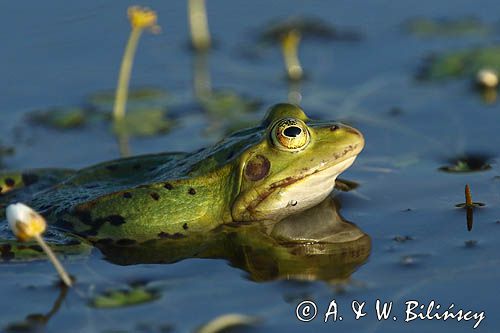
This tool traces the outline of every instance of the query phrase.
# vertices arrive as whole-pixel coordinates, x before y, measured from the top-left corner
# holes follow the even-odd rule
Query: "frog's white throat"
[[[271,194],[272,198],[266,198],[265,202],[262,202],[257,209],[261,215],[266,216],[266,219],[279,220],[287,216],[303,211],[316,205],[323,201],[334,189],[337,176],[352,165],[356,157],[356,155],[341,162],[317,172],[309,175],[289,186],[278,189]]]

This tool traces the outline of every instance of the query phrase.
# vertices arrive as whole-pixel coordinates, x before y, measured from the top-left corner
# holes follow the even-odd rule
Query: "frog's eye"
[[[305,123],[298,119],[292,118],[285,118],[276,122],[271,131],[271,139],[273,144],[279,149],[289,151],[297,151],[302,149],[306,147],[310,140],[310,136],[309,132]]]

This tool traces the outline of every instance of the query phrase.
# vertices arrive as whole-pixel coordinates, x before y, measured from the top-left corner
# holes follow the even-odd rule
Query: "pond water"
[[[171,264],[125,264],[107,259],[96,249],[90,257],[64,261],[66,268],[78,279],[77,288],[68,292],[54,313],[50,314],[61,291],[53,286],[55,275],[48,261],[0,264],[1,294],[0,328],[16,330],[29,315],[49,313],[34,330],[92,332],[188,332],[221,314],[238,313],[260,317],[261,323],[245,330],[259,332],[298,331],[415,332],[427,331],[470,332],[475,321],[416,320],[404,323],[405,301],[416,300],[425,305],[434,299],[445,310],[453,303],[455,308],[486,313],[477,330],[491,333],[500,325],[497,281],[500,277],[500,152],[498,135],[500,116],[499,103],[486,103],[466,79],[432,82],[417,81],[415,77],[424,58],[430,53],[498,42],[500,30],[487,35],[417,37],[404,30],[404,21],[417,17],[457,19],[471,15],[494,26],[499,22],[500,4],[496,1],[435,0],[413,3],[378,0],[360,3],[349,1],[254,1],[247,3],[218,0],[207,3],[209,25],[217,46],[205,58],[213,89],[230,89],[261,102],[262,106],[249,118],[258,122],[269,105],[287,100],[289,89],[278,48],[257,49],[255,35],[269,23],[293,15],[318,17],[332,24],[362,32],[363,38],[358,42],[304,40],[299,53],[308,78],[300,86],[302,108],[314,118],[339,120],[353,125],[365,135],[366,146],[356,162],[342,177],[360,184],[354,191],[336,193],[341,215],[371,237],[371,251],[367,260],[335,276],[310,275],[311,281],[286,280],[286,275],[264,275],[265,265],[252,267],[219,255],[184,260]],[[1,159],[3,169],[46,167],[78,168],[121,156],[119,147],[107,124],[99,123],[76,130],[53,130],[26,121],[32,110],[83,105],[90,94],[114,88],[129,27],[125,16],[128,3],[92,0],[83,2],[4,2],[0,22],[0,65],[1,145],[14,147],[15,153]],[[151,1],[146,4],[157,11],[162,31],[160,35],[144,34],[137,52],[131,86],[151,86],[166,90],[172,98],[173,129],[164,135],[128,139],[131,154],[192,150],[215,143],[223,130],[212,130],[216,120],[198,107],[192,85],[196,59],[187,46],[186,2]],[[103,290],[140,284],[154,289],[157,294],[150,302],[111,310],[92,307],[89,300]],[[438,170],[465,156],[485,158],[492,168],[475,172],[449,173]],[[470,184],[474,201],[485,203],[485,207],[475,209],[472,231],[467,231],[465,210],[454,207],[464,201],[464,184]],[[319,316],[311,322],[300,322],[295,316],[296,305],[306,299],[316,301]],[[375,300],[392,301],[396,318],[378,321],[375,315]],[[331,300],[337,301],[343,321],[324,323],[322,318]],[[353,300],[366,301],[367,316],[355,321],[350,306]]]

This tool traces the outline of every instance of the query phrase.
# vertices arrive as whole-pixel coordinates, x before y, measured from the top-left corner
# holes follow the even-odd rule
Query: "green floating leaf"
[[[491,169],[491,165],[488,162],[488,158],[484,156],[476,155],[471,156],[461,157],[455,160],[450,161],[450,165],[444,166],[438,169],[445,172],[454,173],[465,173],[472,172],[483,171]]]
[[[149,289],[143,286],[138,286],[131,289],[123,289],[113,290],[107,291],[102,294],[97,296],[90,301],[90,306],[97,308],[118,308],[132,306],[140,304],[152,302],[160,298],[161,295],[155,290]]]
[[[55,107],[44,110],[40,110],[32,112],[28,115],[28,119],[32,122],[44,126],[57,129],[70,129],[83,127],[87,122],[91,112],[81,107]]]
[[[331,40],[336,40],[355,41],[360,40],[362,36],[359,32],[350,30],[342,30],[336,28],[316,17],[292,17],[282,20],[275,20],[265,27],[260,34],[259,39],[264,43],[269,44],[273,44],[279,41],[291,31],[294,30],[300,33],[303,37],[308,38],[310,37],[315,38]]]
[[[2,226],[0,229],[1,242],[0,240],[0,262],[25,262],[41,260],[46,260],[47,256],[40,246],[35,241],[25,242],[20,242],[14,239],[9,239],[12,235],[6,226]],[[70,236],[65,233],[50,229],[44,236],[45,240],[58,257],[66,259],[70,259],[87,258],[93,249],[92,245],[76,237]]]
[[[456,19],[441,19],[419,18],[412,19],[405,23],[405,27],[408,32],[416,36],[423,37],[453,37],[471,35],[478,36],[485,36],[493,32],[493,28],[474,17],[464,17]]]
[[[168,93],[162,89],[150,87],[144,87],[142,88],[137,88],[129,90],[127,101],[126,112],[136,109],[144,109],[166,107],[170,100],[170,97]],[[87,103],[97,110],[111,113],[113,109],[115,98],[115,90],[107,90],[92,94],[87,99]]]
[[[0,144],[0,157],[2,156],[6,156],[14,154],[15,150],[13,147],[5,146],[4,146]]]
[[[219,91],[215,91],[200,98],[200,103],[205,111],[212,116],[218,116],[222,117],[231,116],[235,117],[240,114],[252,112],[256,111],[262,104],[261,100],[252,98],[242,95],[230,90],[221,90]]]
[[[172,126],[173,122],[167,118],[167,111],[159,108],[150,108],[146,109],[134,109],[127,111],[123,120],[113,122],[113,131],[119,135],[136,136],[152,136],[162,134],[168,132]]]
[[[256,112],[262,104],[261,100],[242,95],[230,90],[220,90],[199,97],[198,101],[209,117],[210,123],[206,130],[206,134],[218,136],[231,133],[237,130],[251,126],[260,120],[260,116]]]
[[[422,79],[427,80],[436,80],[466,77],[473,77],[480,69],[487,68],[500,72],[500,46],[489,46],[487,47],[481,47],[462,50],[440,54],[433,56],[426,60],[418,76]]]

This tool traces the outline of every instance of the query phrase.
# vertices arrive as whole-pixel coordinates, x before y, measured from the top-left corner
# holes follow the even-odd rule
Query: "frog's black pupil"
[[[302,131],[301,128],[295,126],[291,126],[287,128],[283,132],[285,136],[290,137],[296,137],[300,135]]]

